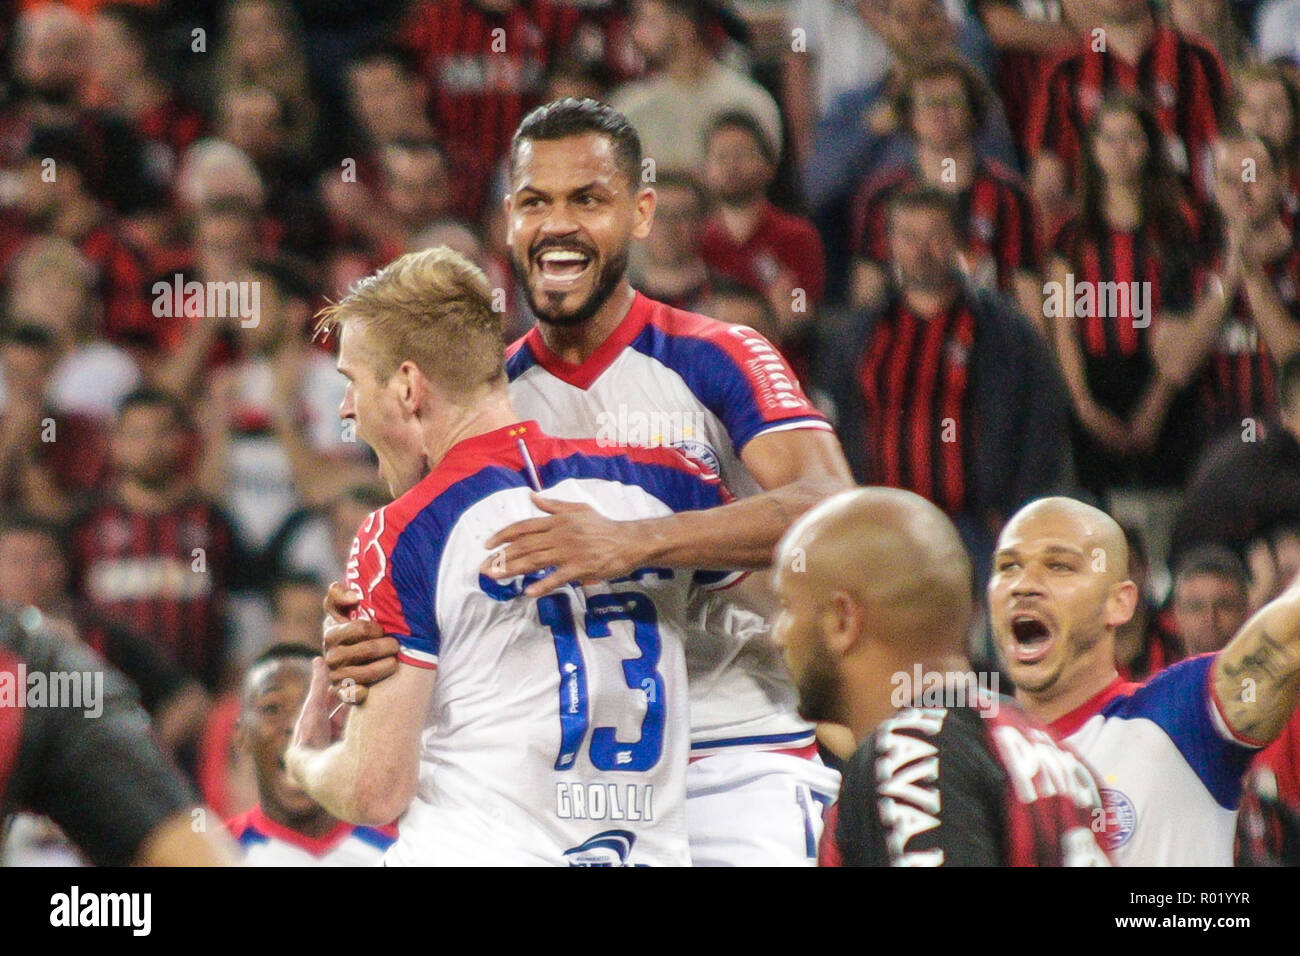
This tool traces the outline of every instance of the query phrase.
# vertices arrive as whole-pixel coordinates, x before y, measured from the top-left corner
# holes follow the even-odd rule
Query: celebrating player
[[[824,865],[1109,865],[1092,826],[1104,820],[1097,783],[1083,761],[993,688],[978,686],[962,651],[972,610],[970,561],[955,527],[935,505],[902,489],[868,488],[840,493],[812,510],[791,528],[777,548],[776,585],[782,608],[772,632],[799,687],[801,714],[848,725],[861,745],[846,769],[833,827],[821,841]]]
[[[375,451],[395,501],[368,517],[354,543],[347,583],[363,593],[358,611],[399,642],[400,666],[350,713],[341,740],[333,740],[327,672],[319,663],[286,759],[290,772],[316,800],[342,819],[376,826],[400,816],[398,840],[384,859],[387,864],[687,865],[684,790],[689,730],[681,627],[693,586],[705,577],[648,566],[623,579],[584,590],[570,587],[534,601],[523,590],[536,575],[499,581],[480,573],[488,537],[507,524],[538,514],[530,495],[544,487],[556,501],[579,501],[623,521],[659,517],[676,508],[708,508],[726,500],[720,482],[671,449],[619,450],[545,437],[534,422],[519,422],[511,408],[501,346],[501,323],[484,274],[444,246],[401,257],[364,282],[321,318],[340,329],[338,368],[350,381],[340,414]]]
[[[1136,586],[1126,578],[1127,548],[1121,527],[1104,512],[1069,498],[1045,498],[1027,505],[1010,520],[1000,536],[987,596],[996,644],[1017,687],[1016,699],[1070,742],[1102,776],[1109,849],[1119,865],[1231,865],[1233,833],[1243,774],[1255,751],[1278,735],[1300,698],[1300,583],[1295,583],[1251,618],[1221,652],[1194,657],[1167,668],[1145,685],[1122,683],[1114,664],[1114,631],[1131,617],[1138,597]]]
[[[243,849],[245,864],[252,866],[376,866],[396,836],[389,828],[360,827],[338,820],[306,794],[289,776],[283,760],[296,720],[307,695],[315,652],[301,645],[281,643],[266,649],[250,666],[244,678],[242,709],[237,732],[240,744],[250,755],[254,765],[259,799],[256,807],[227,822],[228,827]]]
[[[796,517],[826,496],[852,484],[842,451],[825,418],[808,402],[784,358],[756,332],[667,307],[632,290],[625,274],[630,240],[648,235],[654,208],[654,190],[641,185],[642,157],[637,133],[617,111],[590,100],[565,99],[537,109],[522,121],[513,141],[507,204],[513,265],[539,323],[508,351],[511,400],[553,433],[619,447],[672,444],[711,467],[743,499],[716,509],[631,523],[613,521],[582,505],[539,502],[548,515],[508,526],[487,543],[508,546],[486,573],[500,577],[535,575],[526,593],[540,597],[570,581],[605,581],[644,566],[726,568],[767,566],[776,541]],[[806,835],[822,829],[815,802],[834,799],[837,776],[815,759],[814,729],[795,713],[795,694],[767,640],[765,620],[717,596],[695,609],[703,632],[688,643],[692,737],[687,809],[695,865],[806,865],[815,862]],[[366,683],[392,670],[375,662],[393,648],[375,641],[379,631],[356,622],[333,629],[328,638],[332,680]],[[335,617],[347,608],[335,590]]]

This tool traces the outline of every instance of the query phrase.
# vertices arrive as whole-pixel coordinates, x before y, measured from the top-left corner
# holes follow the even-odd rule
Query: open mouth
[[[542,252],[535,257],[537,268],[545,284],[555,286],[567,286],[579,279],[591,266],[593,260],[589,253],[576,249],[561,249],[551,248]]]
[[[1011,630],[1014,641],[1013,655],[1018,663],[1033,663],[1042,659],[1050,649],[1053,638],[1047,623],[1038,615],[1026,612],[1015,612],[1011,619]]]

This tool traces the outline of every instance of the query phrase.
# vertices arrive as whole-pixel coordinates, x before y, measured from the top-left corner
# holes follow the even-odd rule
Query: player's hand
[[[532,502],[548,516],[515,522],[492,536],[485,545],[489,551],[505,545],[504,550],[483,563],[479,570],[497,581],[545,570],[550,572],[524,590],[527,597],[540,597],[572,581],[593,584],[624,576],[645,564],[634,529],[638,522],[610,520],[586,504],[551,500],[534,492]]]
[[[336,698],[330,691],[328,670],[320,657],[312,660],[312,678],[308,693],[295,726],[290,748],[309,751],[323,750],[335,740],[335,726],[330,716],[337,706]]]
[[[338,582],[332,582],[323,605],[327,613],[323,635],[323,656],[330,682],[336,690],[337,698],[347,703],[360,704],[366,699],[369,686],[394,674],[398,666],[397,656],[399,645],[397,639],[384,636],[381,625],[373,621],[349,618],[360,602],[361,595]]]

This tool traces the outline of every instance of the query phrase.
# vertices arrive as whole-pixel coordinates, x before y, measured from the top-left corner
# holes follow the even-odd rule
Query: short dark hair
[[[62,124],[39,126],[33,130],[24,151],[25,159],[54,160],[56,171],[65,168],[74,168],[84,179],[88,172],[87,166],[91,152],[84,136],[77,127]]]
[[[899,190],[888,201],[888,212],[891,220],[898,212],[906,210],[927,210],[940,212],[947,218],[955,233],[960,236],[962,231],[958,204],[952,195],[934,186],[922,186],[914,188]]]
[[[363,65],[379,62],[386,62],[395,66],[406,76],[413,79],[419,76],[420,71],[417,59],[407,48],[387,37],[379,37],[363,44],[347,61],[347,69],[351,70]]]
[[[940,78],[955,77],[961,82],[972,118],[972,135],[982,127],[988,114],[992,94],[983,78],[964,59],[954,56],[946,56],[926,63],[908,73],[896,98],[896,110],[906,126],[910,125],[914,109],[913,90],[917,83]]]
[[[715,134],[722,129],[735,129],[747,133],[755,142],[766,160],[773,166],[779,165],[779,145],[773,143],[756,118],[748,112],[737,110],[722,112],[709,123],[704,137],[706,149]]]
[[[172,393],[162,389],[147,387],[141,387],[133,390],[124,396],[118,404],[117,415],[119,423],[129,410],[137,408],[164,408],[171,411],[177,424],[186,429],[190,427],[189,415],[183,402]]]
[[[264,650],[253,659],[244,674],[241,695],[245,707],[249,706],[254,686],[250,679],[261,666],[289,661],[305,661],[309,666],[315,658],[321,656],[319,651],[304,645],[287,642],[281,642],[272,645]]]
[[[538,107],[523,118],[512,139],[509,156],[508,174],[513,179],[520,145],[524,141],[553,141],[593,133],[608,137],[613,145],[617,164],[635,186],[639,184],[642,150],[639,134],[625,116],[607,104],[587,98],[568,97]]]
[[[701,216],[707,216],[709,209],[709,201],[707,192],[696,176],[688,171],[676,169],[656,171],[655,179],[653,185],[656,189],[666,187],[673,187],[685,189],[691,192],[696,201]]]
[[[1201,545],[1188,550],[1178,560],[1174,574],[1174,584],[1191,577],[1203,575],[1210,575],[1230,581],[1238,587],[1244,595],[1248,590],[1249,577],[1245,567],[1240,558],[1230,550],[1219,545]]]

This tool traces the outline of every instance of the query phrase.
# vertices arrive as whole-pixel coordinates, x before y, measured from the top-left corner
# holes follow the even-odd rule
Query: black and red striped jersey
[[[430,85],[430,112],[432,121],[457,176],[457,214],[476,222],[490,183],[521,119],[539,102],[544,89],[546,69],[555,53],[565,49],[582,21],[582,12],[574,5],[545,0],[518,3],[507,12],[497,13],[483,9],[470,0],[427,0],[414,6],[400,32],[401,41],[414,55]]]
[[[971,184],[957,194],[960,221],[964,224],[962,242],[973,282],[981,287],[994,285],[984,273],[995,271],[996,289],[1013,293],[1016,270],[1037,272],[1040,266],[1031,201],[1019,175],[995,160],[981,157],[977,163]],[[887,230],[889,201],[900,192],[916,188],[925,182],[921,173],[914,165],[902,165],[869,178],[859,191],[855,207],[855,256],[883,266],[889,259]]]
[[[233,569],[233,533],[228,518],[214,505],[196,496],[160,514],[135,512],[110,495],[74,524],[69,549],[76,591],[100,613],[157,644],[190,674],[212,688],[220,678],[225,646],[225,601]]]
[[[1218,54],[1200,39],[1178,32],[1167,25],[1157,24],[1150,40],[1136,64],[1123,60],[1093,34],[1085,35],[1076,49],[1061,54],[1046,68],[1030,118],[1028,138],[1032,154],[1048,149],[1060,156],[1077,177],[1082,160],[1082,139],[1106,94],[1119,91],[1141,93],[1154,111],[1160,129],[1168,137],[1171,156],[1200,199],[1208,197],[1209,177],[1205,155],[1226,116],[1229,82]]]
[[[1097,780],[1084,761],[1008,698],[997,696],[980,698],[976,706],[907,708],[894,713],[863,743],[846,767],[838,801],[833,807],[818,851],[821,866],[1107,866],[1111,864],[1102,844],[1107,823]]]
[[[1259,332],[1244,291],[1235,297],[1213,346],[1199,386],[1202,424],[1212,432],[1233,428],[1241,429],[1246,418],[1257,422],[1274,417],[1278,410],[1276,360]],[[1264,271],[1292,321],[1300,324],[1300,244],[1299,240],[1293,242],[1280,258],[1264,265]],[[1222,266],[1221,256],[1213,263],[1211,271],[1217,272]],[[1198,278],[1198,289],[1203,288],[1209,272]]]
[[[927,498],[953,515],[965,509],[967,501],[967,460],[971,447],[971,392],[969,386],[970,357],[976,333],[975,320],[963,297],[947,311],[927,319],[913,314],[901,302],[892,306],[874,327],[862,353],[857,378],[864,400],[864,428],[871,483],[903,488]]]

